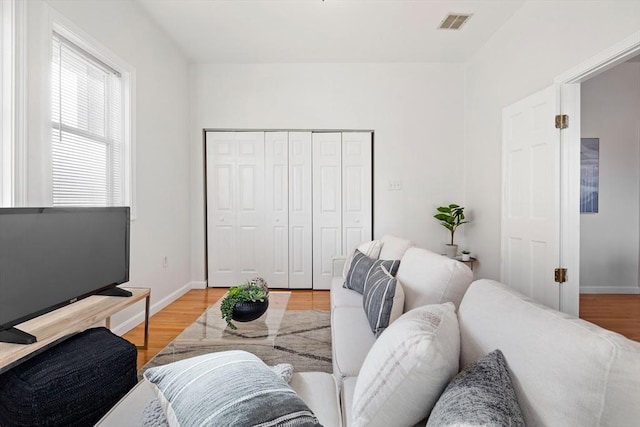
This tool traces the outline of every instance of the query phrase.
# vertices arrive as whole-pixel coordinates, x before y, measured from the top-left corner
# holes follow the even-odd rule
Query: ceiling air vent
[[[439,29],[458,30],[461,28],[464,23],[466,23],[471,16],[471,14],[459,14],[449,13],[443,20],[438,27]]]

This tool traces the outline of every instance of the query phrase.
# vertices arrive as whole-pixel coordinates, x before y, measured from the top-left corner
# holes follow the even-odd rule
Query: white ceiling
[[[403,0],[138,0],[141,5],[193,63],[263,63],[286,62],[464,62],[489,39],[492,34],[522,6],[523,0],[471,0],[465,1]],[[435,29],[449,12],[474,14],[460,31]]]

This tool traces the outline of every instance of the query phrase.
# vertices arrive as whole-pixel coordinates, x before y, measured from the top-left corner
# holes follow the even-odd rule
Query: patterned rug
[[[185,348],[184,346],[176,347],[173,341],[138,371],[140,379],[145,370],[152,367],[166,364],[179,360],[212,352],[238,349],[250,352],[258,356],[268,365],[275,365],[279,363],[292,363],[295,372],[318,371],[332,373],[331,347],[330,312],[317,310],[286,310],[274,345],[249,344],[215,345],[194,343]]]

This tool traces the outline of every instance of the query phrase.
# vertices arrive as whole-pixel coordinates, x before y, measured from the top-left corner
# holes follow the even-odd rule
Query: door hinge
[[[554,271],[554,279],[556,283],[560,283],[561,284],[566,282],[567,269],[565,268],[556,268]]]
[[[555,128],[558,129],[563,129],[568,128],[568,122],[569,118],[568,115],[556,115],[555,118]]]

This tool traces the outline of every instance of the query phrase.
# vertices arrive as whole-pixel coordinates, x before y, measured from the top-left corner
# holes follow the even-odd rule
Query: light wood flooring
[[[207,307],[215,303],[227,290],[222,288],[211,288],[203,290],[192,290],[150,318],[149,329],[149,342],[148,349],[138,351],[138,368],[140,368],[168,344],[181,332],[201,315]],[[633,340],[640,341],[640,295],[603,295],[583,294],[580,298],[580,317],[608,329],[618,332]],[[296,310],[305,310],[309,309],[330,310],[329,291],[294,290],[287,309]],[[123,336],[134,343],[142,342],[144,329],[142,324]]]

